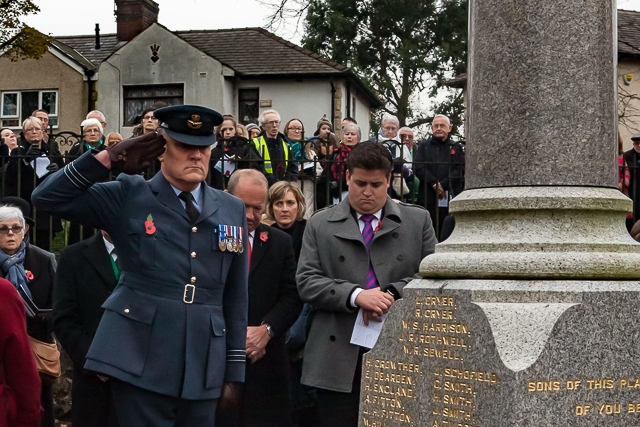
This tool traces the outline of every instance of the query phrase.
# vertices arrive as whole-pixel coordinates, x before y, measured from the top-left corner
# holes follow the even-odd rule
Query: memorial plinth
[[[451,202],[450,211],[456,216],[456,227],[450,238],[436,247],[436,252],[422,261],[419,279],[405,287],[403,299],[393,305],[377,345],[364,356],[359,426],[496,427],[528,426],[597,427],[606,426],[639,427],[640,419],[640,247],[628,234],[623,223],[632,203],[616,189],[616,10],[614,1],[565,2],[554,0],[470,0],[468,87],[467,189]]]

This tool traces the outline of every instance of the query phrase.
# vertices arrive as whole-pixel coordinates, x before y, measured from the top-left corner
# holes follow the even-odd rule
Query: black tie
[[[184,201],[186,206],[186,211],[189,216],[191,223],[195,223],[199,215],[199,212],[195,206],[193,202],[193,195],[189,192],[182,191],[178,197]]]

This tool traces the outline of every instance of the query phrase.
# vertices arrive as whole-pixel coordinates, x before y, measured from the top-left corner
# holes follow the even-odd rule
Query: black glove
[[[59,165],[55,163],[50,163],[46,168],[47,170],[51,172],[55,172],[59,170]]]
[[[126,139],[118,143],[107,148],[107,152],[110,158],[112,169],[116,169],[131,175],[140,173],[150,166],[152,162],[165,152],[165,141],[164,137],[156,132],[151,132],[137,137]]]
[[[42,152],[41,148],[34,144],[31,144],[26,153],[26,156],[31,157],[39,157],[41,156],[43,152]]]

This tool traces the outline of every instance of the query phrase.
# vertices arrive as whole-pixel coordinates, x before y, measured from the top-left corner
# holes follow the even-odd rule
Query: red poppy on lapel
[[[33,273],[29,270],[25,270],[26,278],[30,281],[31,281],[35,278],[34,277]]]
[[[259,237],[262,242],[267,242],[268,238],[268,232],[264,232],[264,231],[260,233]]]
[[[156,232],[156,228],[153,222],[153,218],[151,214],[149,214],[145,223],[144,222],[146,234],[152,235]]]
[[[374,231],[374,233],[376,233],[383,228],[383,222],[384,221],[380,220]]]
[[[451,155],[455,155],[456,153],[455,149],[452,149],[450,153]]]

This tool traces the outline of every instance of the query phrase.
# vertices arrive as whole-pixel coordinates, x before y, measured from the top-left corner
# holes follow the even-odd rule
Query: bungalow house
[[[45,108],[50,112],[54,131],[79,131],[79,125],[88,111],[95,108],[104,112],[107,118],[107,131],[118,131],[126,137],[130,135],[135,121],[144,109],[159,101],[169,104],[197,104],[207,106],[225,114],[232,114],[243,123],[256,122],[261,110],[278,109],[284,121],[294,117],[303,120],[307,136],[312,135],[320,118],[325,114],[338,129],[342,117],[354,117],[362,128],[363,136],[369,133],[370,111],[381,106],[380,100],[349,68],[297,46],[261,28],[190,31],[172,31],[157,23],[159,5],[151,0],[117,0],[117,34],[56,37],[48,51],[41,59],[12,62],[0,55],[0,118],[3,126],[19,129],[20,124],[35,108]]]

